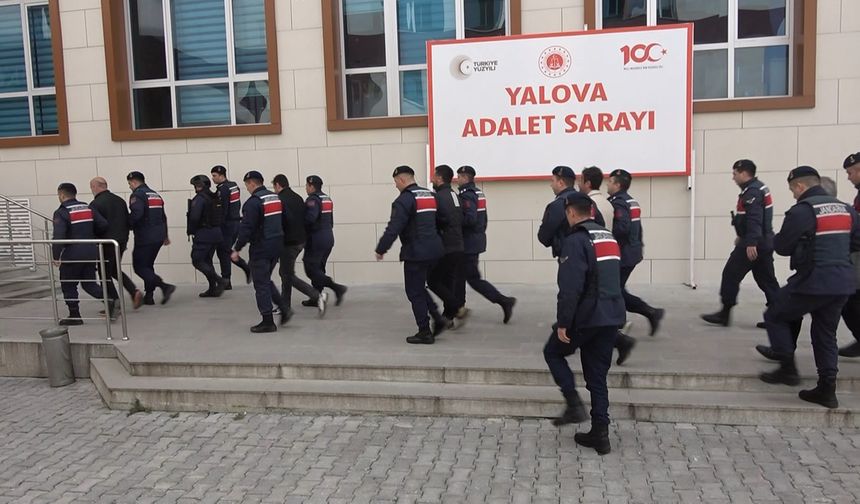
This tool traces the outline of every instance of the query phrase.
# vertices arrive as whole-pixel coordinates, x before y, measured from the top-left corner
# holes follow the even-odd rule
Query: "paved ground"
[[[45,380],[0,378],[0,503],[127,502],[131,503],[300,502],[350,503],[371,502],[535,502],[571,502],[666,503],[677,502],[828,502],[851,503],[860,501],[860,430],[776,428],[622,422],[612,426],[613,453],[603,457],[574,446],[572,426],[557,430],[546,420],[488,419],[363,416],[330,416],[136,413],[106,410],[89,381],[51,390]]]

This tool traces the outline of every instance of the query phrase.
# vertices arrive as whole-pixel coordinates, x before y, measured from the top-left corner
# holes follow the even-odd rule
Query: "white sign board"
[[[545,178],[557,164],[579,168],[596,164],[606,172],[622,167],[635,175],[682,175],[690,173],[692,97],[691,92],[692,51],[692,24],[682,24],[643,28],[502,37],[484,39],[435,41],[428,43],[430,165],[473,166],[481,179],[516,179]]]

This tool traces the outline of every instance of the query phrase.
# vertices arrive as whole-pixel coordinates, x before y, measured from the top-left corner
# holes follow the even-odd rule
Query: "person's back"
[[[90,206],[94,208],[104,217],[107,222],[107,226],[104,232],[96,234],[100,238],[111,239],[115,240],[122,246],[128,243],[130,230],[129,225],[129,215],[128,208],[124,199],[108,190],[104,190],[95,196]]]

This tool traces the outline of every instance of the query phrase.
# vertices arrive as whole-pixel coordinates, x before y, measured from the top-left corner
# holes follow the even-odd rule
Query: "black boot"
[[[800,383],[800,379],[793,356],[787,357],[780,355],[780,366],[772,372],[765,372],[760,374],[760,379],[764,382],[772,384],[783,384],[791,386],[795,386]]]
[[[662,320],[665,314],[665,310],[661,308],[651,308],[649,312],[646,315],[650,325],[650,331],[649,335],[654,336],[659,329]]]
[[[517,299],[513,297],[508,297],[499,303],[503,310],[503,323],[506,324],[509,322],[512,316],[513,308],[515,306]]]
[[[777,353],[773,351],[771,347],[764,345],[756,345],[755,349],[759,353],[764,357],[769,360],[776,361],[780,361],[780,357]]]
[[[762,321],[763,322],[757,322],[756,324],[756,328],[762,329],[766,329],[766,323]]]
[[[574,392],[565,396],[567,406],[561,416],[552,420],[553,426],[560,426],[572,423],[580,423],[588,419],[588,415],[582,402],[577,392],[575,390]]]
[[[839,356],[848,357],[860,357],[860,341],[859,341],[846,346],[839,349],[838,354]]]
[[[293,316],[293,312],[291,308],[286,306],[280,306],[280,317],[279,322],[281,326],[286,325]]]
[[[229,278],[225,278],[224,280],[223,278],[224,284],[224,290],[227,291],[232,290],[232,284],[230,279]]]
[[[83,325],[83,321],[79,309],[70,309],[68,317],[63,319],[59,320],[58,324],[61,326],[74,326]]]
[[[334,290],[336,298],[335,306],[340,306],[344,298],[344,296],[348,289],[346,285],[339,284],[335,284]]]
[[[152,292],[147,292],[144,296],[143,300],[143,304],[146,305],[153,305],[155,304],[154,300],[154,296]]]
[[[432,333],[434,337],[439,336],[443,332],[449,329],[453,329],[453,321],[443,316],[439,315],[433,317]]]
[[[167,303],[170,299],[176,289],[175,285],[165,283],[162,286],[163,297],[161,303],[163,305]]]
[[[236,263],[244,273],[246,277],[246,284],[252,284],[252,273],[250,268],[245,261],[240,259],[240,262]]]
[[[258,324],[250,328],[250,332],[255,333],[264,333],[275,332],[277,331],[277,327],[274,322],[273,316],[272,314],[262,315],[262,321]]]
[[[301,303],[302,306],[309,307],[317,307],[318,305],[318,298],[316,299],[308,298],[310,299],[303,300]]]
[[[710,314],[702,314],[701,317],[703,320],[709,323],[726,327],[730,325],[730,315],[731,307],[724,305],[720,311]]]
[[[433,344],[435,341],[433,334],[429,329],[423,329],[418,331],[415,335],[406,338],[407,343],[414,344]]]
[[[632,350],[636,343],[635,339],[619,331],[616,338],[615,347],[618,352],[618,357],[616,361],[616,365],[622,365],[628,358]]]
[[[831,409],[838,408],[839,404],[836,395],[836,385],[835,380],[827,380],[819,378],[817,386],[813,389],[799,391],[799,398],[805,401],[818,404]]]
[[[574,435],[574,441],[579,445],[595,449],[599,455],[603,455],[608,454],[611,450],[608,434],[608,425],[604,424],[595,424],[593,423],[590,431],[586,433],[578,433]]]

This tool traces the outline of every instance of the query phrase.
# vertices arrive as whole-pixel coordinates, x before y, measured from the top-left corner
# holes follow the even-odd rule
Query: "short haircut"
[[[213,166],[210,172],[210,173],[214,173],[218,174],[222,176],[226,176],[226,169],[224,166],[220,165],[216,165],[214,166]]]
[[[289,187],[289,182],[287,177],[283,174],[278,174],[273,178],[272,182],[273,186],[275,183],[281,187],[285,188]]]
[[[442,178],[443,182],[447,184],[452,182],[454,174],[453,170],[450,166],[442,164],[436,167],[434,173],[439,175]]]
[[[591,215],[592,207],[593,203],[590,198],[579,196],[581,197],[570,197],[565,200],[565,209],[572,208],[577,215]]]
[[[620,186],[622,191],[627,191],[630,187],[632,179],[629,175],[621,173],[616,173],[618,174],[612,175],[612,177],[616,183]]]
[[[734,171],[748,173],[749,175],[755,177],[757,168],[753,161],[746,159],[742,159],[735,162],[732,167]]]
[[[589,182],[592,190],[598,190],[603,180],[603,172],[598,167],[594,166],[590,166],[582,170],[581,174],[583,180]]]
[[[61,183],[57,188],[58,193],[62,193],[67,196],[71,197],[75,197],[77,194],[77,190],[75,185],[71,183]]]
[[[820,185],[821,181],[820,177],[812,175],[797,177],[790,181],[789,184],[802,184],[807,187],[812,187]]]
[[[553,175],[563,182],[566,187],[572,187],[574,186],[576,181],[575,178],[559,176],[557,175]]]
[[[821,177],[820,184],[822,188],[829,196],[833,197],[837,197],[837,184],[832,178],[828,177]]]

